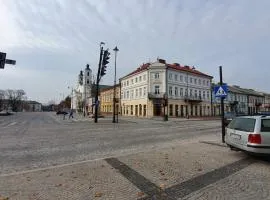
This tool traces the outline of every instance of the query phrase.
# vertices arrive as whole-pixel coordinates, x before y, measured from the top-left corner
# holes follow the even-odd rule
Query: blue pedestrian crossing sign
[[[214,90],[215,97],[226,97],[228,93],[228,90],[227,85],[223,84],[225,85],[217,86],[216,87],[215,85]]]

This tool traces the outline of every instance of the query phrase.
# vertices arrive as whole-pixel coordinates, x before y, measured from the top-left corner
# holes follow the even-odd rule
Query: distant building
[[[42,110],[42,104],[36,101],[23,101],[23,110],[21,111],[30,112],[41,112]]]
[[[113,108],[114,90],[114,86],[110,86],[112,87],[102,89],[100,92],[100,98],[99,96],[100,102],[100,110],[101,114],[112,114],[113,112]],[[120,86],[118,83],[116,86],[116,106],[116,113],[119,112],[120,112]]]
[[[88,110],[92,103],[91,100],[92,79],[92,71],[89,67],[89,65],[86,65],[86,67],[84,71],[80,71],[78,78],[77,84],[75,88],[72,88],[71,101],[71,109],[73,109],[78,112],[84,112],[88,113]]]
[[[251,115],[265,110],[264,107],[266,107],[264,94],[251,89],[246,89],[239,86],[234,85],[232,86],[228,86],[228,95],[224,100],[224,104],[225,112],[233,112],[239,114],[247,114]],[[213,115],[219,115],[221,114],[220,105],[220,98],[215,98],[215,94],[213,92]]]
[[[164,60],[158,59],[156,62],[144,64],[129,74],[120,79],[121,87],[121,111],[122,115],[131,116],[146,117],[161,116],[168,115],[174,117],[201,116],[207,116],[211,115],[211,82],[213,77],[197,70],[193,67],[187,66],[183,66],[177,63],[169,64]]]

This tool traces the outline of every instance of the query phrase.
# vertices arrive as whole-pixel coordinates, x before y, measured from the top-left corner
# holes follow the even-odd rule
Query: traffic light
[[[4,69],[6,58],[6,53],[0,52],[0,69]]]
[[[106,66],[109,62],[110,56],[109,58],[110,53],[109,53],[108,49],[104,51],[102,62],[101,71],[101,76],[104,76],[106,74],[106,70],[107,66]]]

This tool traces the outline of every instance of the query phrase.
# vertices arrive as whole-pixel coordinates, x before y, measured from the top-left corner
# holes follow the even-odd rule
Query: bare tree
[[[9,89],[5,91],[5,95],[8,100],[8,106],[11,107],[12,111],[20,111],[18,110],[22,109],[22,100],[24,100],[26,98],[24,90],[11,90]]]

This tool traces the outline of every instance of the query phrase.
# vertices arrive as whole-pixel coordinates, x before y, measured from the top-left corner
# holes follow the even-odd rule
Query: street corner
[[[34,199],[46,200],[51,199],[121,199],[128,199],[126,198],[135,199],[146,196],[139,189],[118,173],[118,170],[107,164],[107,162],[101,160],[99,161],[93,161],[66,166],[58,167],[11,175],[0,176],[0,195],[10,200],[15,199],[25,200]]]

